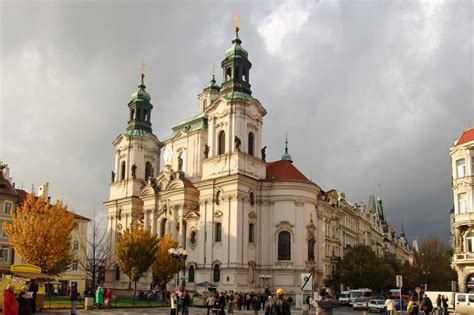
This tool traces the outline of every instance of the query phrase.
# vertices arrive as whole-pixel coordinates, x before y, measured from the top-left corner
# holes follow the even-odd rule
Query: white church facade
[[[337,216],[327,212],[338,202],[336,197],[331,205],[319,201],[325,193],[294,166],[287,147],[280,161],[266,162],[264,143],[262,143],[263,121],[267,111],[252,94],[249,76],[252,65],[249,60],[247,51],[243,48],[236,27],[235,37],[222,62],[223,81],[221,86],[217,85],[214,77],[199,95],[200,112],[174,127],[170,139],[160,140],[153,134],[150,121],[152,108],[151,97],[145,90],[143,79],[128,105],[130,113],[127,130],[118,136],[113,143],[115,150],[115,165],[111,178],[109,199],[104,203],[108,210],[108,225],[113,245],[115,235],[128,227],[133,220],[140,220],[156,235],[171,234],[188,253],[186,264],[186,287],[192,290],[197,282],[208,281],[213,283],[221,290],[257,291],[267,287],[281,287],[292,293],[300,292],[301,273],[313,273],[315,287],[323,285],[337,261],[334,256],[342,256],[345,243],[341,238],[343,230],[332,236],[325,230]],[[117,270],[107,271],[105,287],[128,288],[129,280]],[[377,215],[366,212],[367,218],[375,220],[373,229],[383,238],[383,228]],[[347,246],[359,243],[358,225],[350,226],[355,235]],[[142,288],[149,287],[152,277],[150,272],[141,282]],[[327,244],[328,239],[338,248],[337,254]],[[339,221],[345,216],[338,213]]]

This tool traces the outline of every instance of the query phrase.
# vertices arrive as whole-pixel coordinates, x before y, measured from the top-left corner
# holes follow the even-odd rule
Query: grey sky
[[[49,180],[52,199],[63,199],[78,213],[89,215],[94,208],[103,213],[113,161],[112,140],[125,129],[128,115],[127,104],[138,83],[140,63],[145,62],[146,84],[154,105],[152,116],[154,133],[162,140],[170,136],[170,128],[198,111],[197,95],[208,82],[212,65],[218,66],[217,77],[221,82],[220,64],[233,36],[233,14],[240,14],[240,36],[253,64],[250,77],[253,93],[269,112],[264,121],[264,140],[269,160],[278,160],[283,152],[285,132],[289,134],[289,150],[296,166],[326,191],[332,188],[346,192],[347,200],[367,203],[369,193],[376,193],[380,183],[386,212],[391,223],[399,228],[403,219],[409,239],[435,234],[448,239],[448,212],[452,205],[448,149],[465,128],[474,125],[473,76],[473,1],[430,2],[400,1],[201,1],[4,1],[0,3],[1,55],[0,159],[9,164],[15,183],[27,190]]]

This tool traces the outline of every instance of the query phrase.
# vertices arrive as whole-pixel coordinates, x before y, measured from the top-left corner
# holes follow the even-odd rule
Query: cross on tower
[[[234,29],[236,33],[239,31],[238,23],[239,21],[239,15],[236,14],[234,17]]]

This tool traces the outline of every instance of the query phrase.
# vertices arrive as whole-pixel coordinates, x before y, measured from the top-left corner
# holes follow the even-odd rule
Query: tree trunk
[[[135,279],[134,284],[134,289],[133,302],[133,306],[135,306],[136,292],[136,288],[137,282]]]

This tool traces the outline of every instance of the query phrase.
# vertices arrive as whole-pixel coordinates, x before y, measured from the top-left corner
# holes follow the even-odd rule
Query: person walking
[[[433,306],[430,298],[425,294],[424,293],[423,299],[420,306],[420,310],[424,312],[425,315],[429,315],[432,311],[433,310]]]
[[[214,296],[211,294],[207,297],[206,301],[207,311],[207,315],[210,315],[211,310],[214,306]]]
[[[317,300],[313,301],[312,306],[316,309],[316,313],[322,315],[332,315],[333,313],[333,309],[338,306],[338,304],[328,293],[323,287],[319,292],[319,296]]]
[[[71,305],[71,315],[76,315],[77,313],[77,305],[79,298],[80,295],[78,291],[77,284],[78,283],[73,283],[70,293]]]
[[[18,303],[18,315],[28,315],[32,314],[32,293],[28,292],[28,286],[24,285],[23,285],[17,299]]]
[[[36,311],[36,299],[37,293],[39,289],[35,279],[31,279],[31,282],[30,282],[28,291],[33,293],[32,296],[32,302],[31,300],[32,308],[32,313],[35,313]]]
[[[265,315],[291,315],[291,312],[289,303],[284,299],[284,295],[285,293],[283,289],[279,288],[276,291],[276,297],[269,297],[269,299],[265,307]]]
[[[2,307],[2,314],[7,315],[18,315],[18,307],[16,297],[14,293],[14,289],[15,289],[14,285],[10,284],[8,284],[5,289],[3,293],[3,298],[4,296]]]
[[[385,305],[386,309],[388,315],[394,315],[396,310],[396,304],[394,300],[390,298],[391,297],[387,295],[387,297],[385,301]]]
[[[260,297],[258,295],[254,295],[252,299],[251,304],[253,311],[254,315],[258,315],[258,313],[261,308]]]
[[[443,315],[449,315],[448,306],[448,298],[443,295],[442,296],[442,301],[443,311]]]
[[[410,315],[414,315],[414,305],[416,305],[416,303],[414,301],[413,297],[410,297],[409,301],[407,305],[407,313]]]
[[[97,307],[98,309],[102,309],[101,308],[104,303],[104,293],[103,288],[99,286],[97,289],[95,296]]]
[[[187,290],[184,290],[182,297],[183,298],[182,303],[182,315],[189,315],[190,297],[189,292],[188,294]]]
[[[170,302],[171,306],[170,311],[170,315],[177,315],[176,308],[177,308],[177,304],[176,297],[175,293],[171,293],[170,298]]]
[[[112,300],[112,290],[108,288],[109,289],[106,289],[104,296],[105,300],[104,298],[104,302],[105,304],[104,305],[108,308],[110,308]]]

